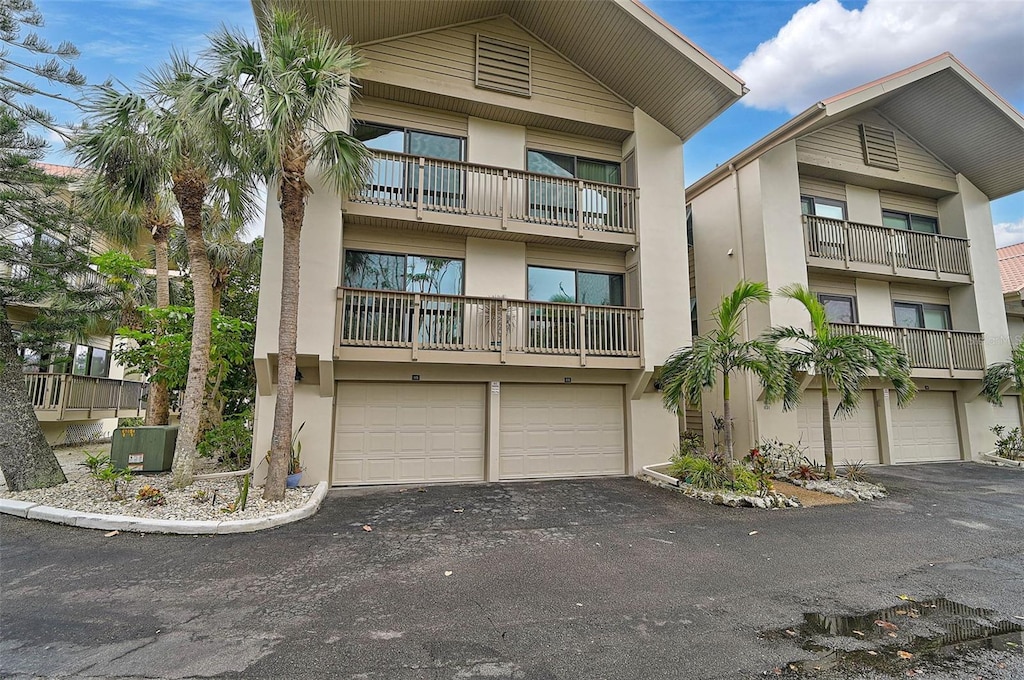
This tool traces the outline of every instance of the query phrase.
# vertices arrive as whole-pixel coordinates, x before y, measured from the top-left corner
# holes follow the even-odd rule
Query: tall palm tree
[[[211,271],[211,282],[212,302],[214,311],[220,311],[222,297],[229,284],[233,272],[247,271],[254,266],[258,267],[262,250],[253,243],[244,240],[246,226],[228,214],[226,209],[221,203],[208,203],[203,210],[204,231]],[[172,233],[170,241],[172,255],[180,261],[187,261],[187,244],[183,231],[177,230]]]
[[[76,153],[79,164],[95,171],[83,194],[86,209],[92,214],[103,233],[120,245],[136,248],[140,228],[145,228],[153,239],[156,288],[156,307],[161,308],[170,305],[168,239],[176,221],[173,196],[168,193],[167,177],[157,139],[148,133],[147,124],[154,114],[145,97],[119,90],[108,83],[92,88],[84,107],[88,116],[86,125],[72,139],[70,146]],[[166,425],[169,421],[169,392],[166,384],[154,380],[150,384],[146,418],[146,425]]]
[[[1024,392],[1024,341],[1012,348],[1010,361],[992,364],[987,367],[982,384],[982,395],[991,403],[1001,406],[1004,392],[1010,389],[1020,392]]]
[[[725,296],[712,314],[717,326],[711,332],[694,338],[692,346],[678,349],[665,361],[661,375],[664,403],[670,409],[677,410],[684,399],[695,405],[700,405],[703,391],[714,387],[720,376],[723,394],[724,442],[727,457],[734,458],[734,443],[731,404],[731,375],[737,371],[754,373],[765,389],[765,401],[770,404],[782,400],[787,408],[795,400],[797,387],[776,344],[765,339],[741,340],[743,314],[751,303],[768,303],[771,295],[767,285],[761,282],[741,281],[731,293]]]
[[[363,63],[346,43],[336,41],[326,30],[309,27],[295,14],[261,4],[256,13],[263,47],[245,35],[225,29],[212,36],[206,63],[219,82],[208,104],[223,119],[237,123],[229,139],[241,139],[260,162],[267,186],[276,189],[283,224],[282,281],[278,347],[278,378],[270,461],[264,495],[269,501],[283,498],[292,438],[299,289],[300,241],[306,202],[313,190],[306,180],[307,169],[314,169],[329,188],[343,195],[363,183],[369,169],[369,153],[358,140],[337,127],[337,120],[345,120],[352,88],[351,73]]]
[[[876,371],[881,379],[891,383],[901,407],[914,399],[917,389],[910,376],[911,370],[910,362],[905,352],[883,339],[869,335],[850,334],[837,331],[828,321],[825,309],[813,293],[799,283],[780,289],[780,295],[800,302],[810,314],[811,332],[795,327],[774,327],[766,335],[774,342],[785,343],[787,359],[793,371],[813,371],[820,379],[821,387],[824,454],[827,478],[832,479],[835,474],[830,391],[834,389],[840,399],[835,412],[849,414],[857,408],[862,394],[862,387],[870,371]]]

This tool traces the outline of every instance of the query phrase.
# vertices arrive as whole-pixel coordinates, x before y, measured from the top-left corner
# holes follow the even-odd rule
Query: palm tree
[[[986,370],[982,385],[982,394],[989,402],[1002,407],[1003,393],[1009,389],[1020,392],[1024,392],[1024,341],[1012,348],[1010,361],[991,364]]]
[[[731,293],[725,296],[712,314],[717,327],[709,333],[694,338],[692,346],[678,349],[665,362],[661,375],[664,404],[670,409],[677,410],[684,399],[695,405],[700,405],[703,391],[714,387],[720,375],[722,380],[725,451],[729,458],[735,457],[731,407],[731,375],[736,371],[750,372],[757,376],[764,388],[766,404],[783,400],[786,409],[795,399],[797,387],[776,344],[763,339],[741,340],[742,318],[747,307],[752,303],[768,303],[771,292],[763,282],[741,281]]]
[[[270,461],[264,495],[269,501],[283,498],[292,437],[299,286],[300,240],[306,201],[313,190],[306,180],[307,169],[313,168],[329,188],[342,195],[363,184],[369,169],[369,152],[357,139],[337,128],[337,120],[344,120],[352,88],[351,72],[363,63],[346,43],[336,41],[326,30],[308,27],[294,14],[262,5],[257,14],[263,48],[243,34],[224,29],[212,37],[206,63],[218,81],[207,104],[222,119],[236,123],[224,144],[241,139],[262,166],[263,177],[277,192],[283,227],[281,304],[278,343],[278,378]]]
[[[220,312],[222,295],[227,288],[233,272],[247,271],[251,268],[260,266],[261,250],[252,242],[247,242],[242,238],[245,234],[245,225],[228,214],[226,209],[221,203],[208,203],[203,210],[204,232],[211,272],[211,281],[212,303],[214,311]],[[178,261],[188,261],[187,241],[182,230],[174,230],[170,240],[170,251]]]
[[[139,230],[144,227],[153,239],[156,288],[156,308],[167,307],[170,303],[168,240],[176,221],[173,197],[167,191],[166,174],[157,140],[147,132],[147,122],[154,114],[145,98],[129,92],[121,92],[108,83],[93,88],[85,107],[88,117],[87,124],[72,140],[70,147],[76,152],[79,164],[95,171],[83,192],[87,211],[94,216],[101,231],[119,245],[137,248]],[[153,381],[150,385],[146,416],[146,425],[166,425],[169,421],[169,390],[163,382]]]
[[[900,406],[907,404],[915,397],[917,389],[910,376],[911,370],[910,362],[905,352],[883,339],[870,335],[850,334],[838,331],[829,323],[824,307],[805,286],[794,284],[780,289],[779,295],[801,302],[810,315],[811,331],[793,327],[774,327],[766,334],[772,341],[786,344],[787,360],[794,371],[812,371],[819,377],[821,385],[824,453],[827,479],[834,478],[835,472],[832,427],[833,415],[829,401],[830,390],[834,389],[840,398],[835,412],[849,414],[857,408],[862,394],[862,386],[871,370],[876,371],[881,379],[891,382]]]

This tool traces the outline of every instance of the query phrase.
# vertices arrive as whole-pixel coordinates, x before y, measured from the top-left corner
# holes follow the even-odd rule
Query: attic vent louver
[[[899,170],[899,163],[894,132],[889,129],[860,124],[860,130],[865,164],[871,166],[892,170]]]
[[[498,91],[519,96],[531,97],[531,51],[529,46],[517,44],[478,34],[476,48],[476,87]]]

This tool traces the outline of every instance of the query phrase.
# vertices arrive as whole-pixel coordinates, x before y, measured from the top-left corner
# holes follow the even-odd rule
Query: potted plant
[[[299,484],[303,470],[301,463],[301,450],[302,446],[299,440],[299,436],[306,422],[303,422],[294,434],[291,441],[291,445],[288,472],[286,484],[287,488],[296,488]]]

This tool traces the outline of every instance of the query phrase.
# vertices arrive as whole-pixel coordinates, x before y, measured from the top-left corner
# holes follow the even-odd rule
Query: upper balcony
[[[637,208],[638,192],[636,188],[456,161],[443,160],[393,152],[375,151],[370,183],[352,194],[344,204],[346,214],[399,223],[461,228],[468,235],[524,240],[597,244],[625,250],[637,245]]]
[[[914,378],[941,378],[946,377],[979,379],[983,376],[986,366],[984,351],[984,334],[976,332],[835,323],[831,325],[842,333],[871,335],[882,338],[905,351],[910,361]]]
[[[632,308],[489,298],[395,291],[340,288],[338,292],[335,359],[350,361],[412,362],[564,367],[639,368],[643,366],[642,310]]]
[[[936,281],[947,285],[969,284],[973,281],[969,251],[969,239],[856,223],[804,214],[803,221],[806,260],[809,267],[827,270],[839,270],[889,279],[906,279]]]
[[[145,415],[146,384],[134,381],[59,373],[25,373],[24,380],[39,421],[88,420],[107,418],[141,417]]]

